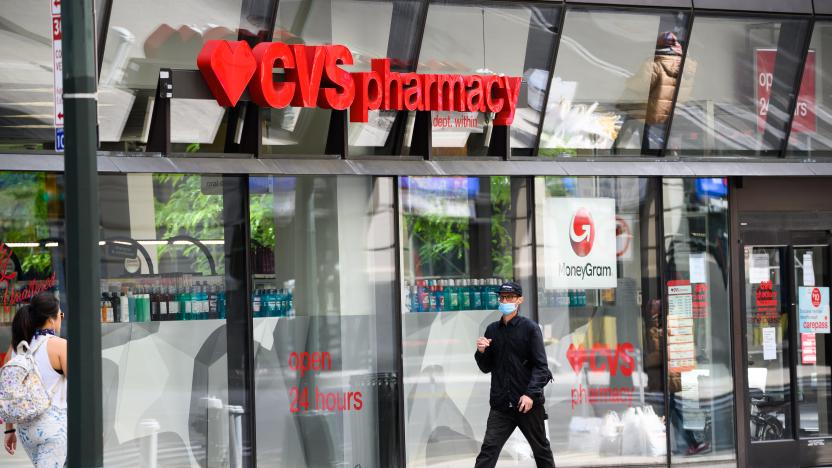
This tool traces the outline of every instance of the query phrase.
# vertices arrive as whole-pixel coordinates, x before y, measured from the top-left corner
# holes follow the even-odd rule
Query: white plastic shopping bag
[[[641,408],[636,407],[627,409],[622,418],[623,427],[622,438],[622,455],[644,455],[646,451],[645,433],[642,429],[643,412]]]
[[[604,416],[600,430],[600,437],[601,441],[600,448],[600,454],[606,456],[619,456],[621,453],[621,441],[623,425],[618,415],[615,411],[610,411]]]

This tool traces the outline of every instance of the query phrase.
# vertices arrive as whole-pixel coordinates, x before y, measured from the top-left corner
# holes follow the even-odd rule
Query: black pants
[[[476,460],[475,468],[491,468],[495,467],[503,446],[513,432],[518,426],[531,446],[535,459],[538,468],[551,468],[555,466],[552,452],[545,432],[546,414],[543,405],[535,405],[528,413],[521,413],[515,409],[507,411],[500,411],[491,409],[488,417],[486,432],[480,452]]]

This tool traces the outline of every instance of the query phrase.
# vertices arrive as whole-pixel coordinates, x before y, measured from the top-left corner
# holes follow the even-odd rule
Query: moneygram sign
[[[316,107],[339,110],[349,109],[350,122],[367,122],[369,110],[483,112],[495,113],[493,125],[508,126],[513,122],[522,78],[508,76],[399,73],[390,71],[390,58],[372,59],[370,71],[348,72],[342,67],[354,64],[352,53],[343,45],[310,46],[278,42],[260,43],[252,50],[245,41],[210,40],[206,42],[197,59],[198,68],[218,103],[226,107],[234,107],[246,89],[254,102],[260,106],[269,108],[302,107]],[[275,68],[283,71],[282,78],[276,80]]]
[[[545,288],[550,289],[593,288],[613,288],[617,286],[617,274],[615,200],[606,198],[548,198],[545,203],[544,234]]]

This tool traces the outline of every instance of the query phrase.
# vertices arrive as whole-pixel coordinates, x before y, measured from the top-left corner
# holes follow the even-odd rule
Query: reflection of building
[[[485,431],[489,378],[473,366],[473,342],[496,316],[496,284],[513,277],[528,291],[522,312],[540,323],[554,380],[545,390],[549,434],[559,466],[798,465],[832,463],[832,349],[825,333],[801,335],[800,288],[830,288],[830,165],[824,162],[832,146],[831,87],[832,11],[825,3],[731,0],[711,3],[659,0],[653,9],[618,0],[614,9],[591,3],[382,0],[185,1],[123,0],[100,3],[97,29],[99,162],[102,352],[88,361],[102,363],[104,466],[133,466],[155,436],[160,466],[292,466],[460,466],[474,459]],[[65,233],[63,161],[54,149],[52,47],[45,1],[10,1],[0,16],[0,164],[0,250],[2,278],[0,297],[21,297],[32,280],[66,295]],[[349,112],[315,107],[257,108],[247,92],[233,110],[217,106],[195,63],[206,40],[239,40],[310,45],[344,44],[353,54],[347,72],[370,72],[371,59],[389,57],[393,72],[523,77],[512,127],[499,126],[490,112],[370,110],[367,123],[349,123]],[[531,467],[523,437],[514,436],[505,447],[506,462]],[[9,341],[12,307],[0,307],[0,347]],[[670,62],[673,71],[663,83],[647,69]]]

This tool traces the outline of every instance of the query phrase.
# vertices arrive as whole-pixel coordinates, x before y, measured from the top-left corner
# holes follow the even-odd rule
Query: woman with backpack
[[[32,420],[17,425],[6,423],[4,446],[11,455],[15,453],[18,437],[36,468],[64,466],[67,452],[66,376],[67,372],[67,340],[58,337],[63,317],[59,302],[53,293],[43,292],[34,296],[29,303],[18,310],[12,322],[12,350],[17,350],[19,342],[26,341],[29,345],[29,349],[34,350],[34,359],[42,381],[43,387],[48,390],[52,400],[47,410]]]

